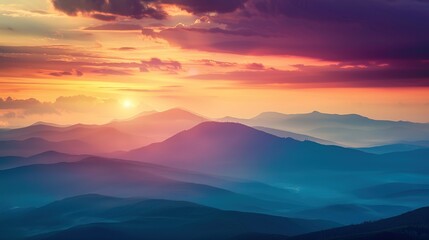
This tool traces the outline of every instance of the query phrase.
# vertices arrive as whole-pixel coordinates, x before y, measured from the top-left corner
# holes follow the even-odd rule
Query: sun
[[[122,105],[123,108],[128,109],[132,108],[134,105],[134,104],[131,100],[127,99],[125,100],[123,100]]]

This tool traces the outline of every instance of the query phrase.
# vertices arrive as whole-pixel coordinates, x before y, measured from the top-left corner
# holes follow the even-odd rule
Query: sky
[[[316,111],[344,114],[355,113],[378,119],[404,120],[429,123],[429,1],[423,0],[159,0],[1,0],[0,6],[0,127],[19,127],[41,121],[59,124],[88,123],[104,123],[116,119],[124,119],[145,111],[158,111],[179,107],[213,118],[226,116],[251,117],[265,111],[274,111],[286,113],[302,113]]]

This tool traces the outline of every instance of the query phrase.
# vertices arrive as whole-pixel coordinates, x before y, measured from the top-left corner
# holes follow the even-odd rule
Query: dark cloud
[[[156,38],[158,37],[158,35],[153,29],[147,28],[142,28],[141,31],[142,35],[147,36],[145,37]]]
[[[354,63],[350,65],[346,63],[323,66],[316,66],[296,65],[294,70],[278,70],[270,68],[261,69],[257,71],[252,70],[234,71],[224,73],[208,74],[192,76],[193,79],[210,80],[227,80],[240,82],[244,84],[280,84],[284,84],[289,87],[317,88],[330,87],[423,87],[429,87],[429,63],[423,63],[416,65],[412,62],[402,62],[393,62],[389,64],[359,63]]]
[[[114,20],[118,16],[128,17],[138,19],[147,18],[160,19],[164,19],[167,15],[162,9],[158,8],[155,0],[52,0],[54,7],[58,10],[75,17],[78,14],[85,14],[101,20]]]
[[[236,12],[211,16],[211,22],[225,27],[199,28],[195,26],[165,29],[156,36],[165,39],[172,44],[185,48],[209,51],[261,55],[288,55],[301,56],[334,61],[412,59],[425,60],[429,58],[429,2],[414,0],[365,0],[361,1],[340,0],[250,0]],[[189,42],[188,39],[197,39]]]
[[[117,19],[117,17],[113,15],[99,14],[92,14],[91,17],[92,17],[99,20],[106,21],[113,21]]]
[[[107,21],[111,21],[115,20],[120,16],[138,19],[149,18],[161,20],[167,18],[167,14],[162,7],[162,4],[167,4],[174,5],[191,13],[195,14],[212,13],[228,13],[233,12],[240,8],[242,8],[247,0],[163,0],[52,0],[53,4],[56,9],[69,15],[74,16],[81,14],[87,15],[100,20]]]

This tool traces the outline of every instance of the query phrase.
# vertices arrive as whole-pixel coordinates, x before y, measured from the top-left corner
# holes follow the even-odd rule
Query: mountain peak
[[[187,119],[192,120],[206,121],[207,120],[203,117],[186,110],[179,108],[173,108],[162,112],[158,112],[150,115],[144,116],[143,115],[144,118],[157,119],[166,119],[189,120]]]

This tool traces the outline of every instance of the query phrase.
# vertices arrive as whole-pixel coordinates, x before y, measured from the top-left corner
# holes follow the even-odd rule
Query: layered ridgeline
[[[281,235],[291,236],[334,227],[339,225],[331,222],[316,220],[307,220],[272,216],[260,214],[221,210],[187,202],[166,200],[129,198],[118,198],[92,194],[60,200],[38,208],[14,210],[3,213],[0,217],[0,223],[1,239],[9,240],[14,239],[110,239],[157,239],[196,239],[227,239],[248,234]]]
[[[260,126],[309,135],[315,137],[331,141],[336,143],[353,147],[365,147],[398,143],[405,143],[418,146],[429,140],[429,124],[417,123],[401,121],[394,121],[376,120],[354,114],[343,115],[335,114],[326,114],[315,111],[307,114],[285,114],[273,112],[269,112],[263,113],[253,118],[247,119],[228,117],[220,119],[221,121],[242,123],[251,126]]]
[[[27,156],[44,152],[48,148],[38,145],[50,145],[49,150],[78,154],[98,154],[119,151],[126,151],[164,140],[180,132],[191,128],[209,119],[181,109],[171,109],[164,112],[153,112],[140,114],[132,119],[117,121],[102,125],[88,125],[78,124],[64,127],[45,123],[38,123],[25,128],[9,130],[5,129],[0,132],[0,140],[3,145],[10,145],[10,147],[0,150],[1,155]],[[381,121],[369,119],[358,115],[335,115],[315,112],[308,114],[288,115],[276,113],[264,113],[252,119],[225,118],[221,121],[239,122],[279,137],[290,138],[301,141],[307,140],[326,145],[337,145],[357,147],[362,146],[368,147],[359,149],[372,153],[383,153],[412,150],[429,147],[428,141],[429,135],[429,125],[406,122]],[[66,145],[72,141],[80,141],[74,145],[79,146],[80,152],[73,148]],[[32,149],[22,146],[31,140]]]
[[[205,122],[189,130],[181,132],[163,142],[150,145],[121,155],[122,158],[155,163],[185,169],[223,176],[254,180],[267,183],[280,188],[294,190],[297,196],[301,197],[300,203],[305,206],[301,211],[287,212],[295,216],[304,217],[319,218],[328,210],[332,210],[332,214],[324,217],[344,224],[351,223],[358,223],[364,220],[372,220],[394,215],[416,207],[425,206],[429,187],[418,183],[429,183],[428,175],[429,171],[428,160],[429,153],[427,149],[378,155],[341,147],[323,145],[308,141],[299,141],[288,138],[282,138],[236,123]],[[371,197],[361,194],[362,189],[370,189],[388,183],[409,186],[405,189],[393,188],[392,197],[377,196]],[[355,217],[347,217],[348,213]]]
[[[0,211],[40,206],[64,198],[93,193],[124,198],[129,197],[193,202],[218,209],[261,213],[287,217],[328,220],[346,225],[389,217],[426,205],[429,191],[429,180],[428,149],[423,147],[415,150],[373,154],[354,149],[337,146],[326,140],[261,126],[257,129],[237,123],[208,122],[205,118],[182,110],[173,109],[165,112],[145,114],[133,119],[98,126],[78,125],[63,127],[40,124],[21,129],[2,131],[0,137],[9,147],[2,148],[8,156],[0,156]],[[251,233],[244,233],[236,239],[259,236]],[[279,237],[277,231],[268,235],[274,239]],[[87,154],[101,154],[105,157],[91,156]],[[21,145],[29,141],[36,141],[32,144]],[[134,142],[129,147],[127,141]],[[420,146],[426,141],[419,141]]]
[[[429,238],[429,208],[422,208],[394,217],[378,221],[342,227],[337,227],[335,223],[327,221],[286,218],[260,214],[221,210],[188,202],[153,199],[125,198],[110,197],[96,194],[88,194],[60,200],[37,208],[16,209],[3,212],[0,216],[0,239],[10,240],[17,239],[61,240],[74,239],[127,239],[131,240],[144,238],[160,240],[177,239],[218,239],[232,240],[245,239],[284,240],[288,239],[297,240],[350,240],[354,239],[365,240],[393,239],[402,240],[424,240]]]
[[[51,150],[69,153],[80,154],[97,154],[128,150],[164,140],[180,131],[188,129],[206,120],[205,118],[180,109],[172,109],[164,112],[159,112],[142,114],[129,120],[117,121],[102,125],[87,125],[79,124],[63,127],[44,123],[40,123],[24,128],[8,130],[4,130],[0,132],[0,154],[3,156],[7,155],[18,156],[29,156]]]
[[[184,131],[160,143],[157,143],[122,154],[120,157],[124,158],[160,164],[205,172],[209,172],[234,177],[241,177],[266,180],[287,179],[295,171],[337,171],[350,172],[373,171],[396,171],[425,173],[429,172],[429,166],[423,164],[427,159],[428,148],[408,152],[392,153],[380,155],[372,154],[352,149],[336,146],[321,145],[310,141],[298,141],[291,138],[281,138],[241,124],[233,123],[205,122],[189,130]]]
[[[0,192],[4,193],[0,202],[0,210],[6,209],[39,206],[66,197],[90,193],[95,193],[121,197],[126,197],[130,196],[148,198],[154,198],[190,201],[224,209],[247,211],[285,215],[284,212],[301,207],[300,199],[297,194],[289,190],[275,187],[259,182],[225,178],[152,164],[116,159],[111,159],[96,157],[73,156],[49,153],[28,158],[18,159],[23,166],[14,168],[5,169],[0,171]],[[27,164],[38,163],[34,165],[25,165],[24,161],[32,161]]]

